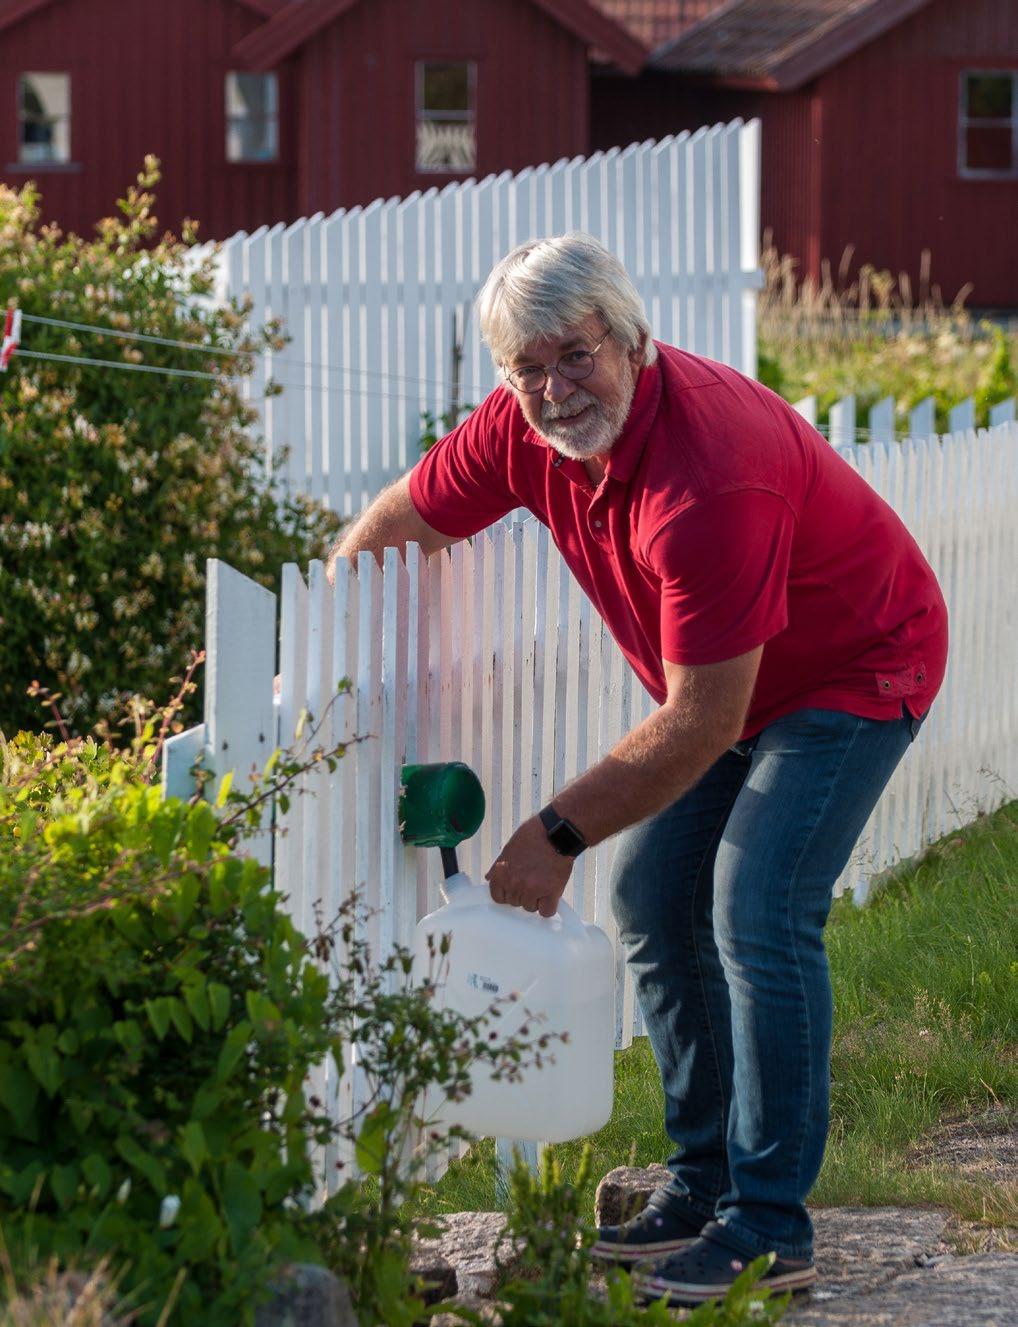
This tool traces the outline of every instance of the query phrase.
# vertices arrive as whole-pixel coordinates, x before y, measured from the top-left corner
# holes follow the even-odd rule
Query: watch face
[[[550,806],[543,809],[539,814],[541,820],[545,827],[550,843],[561,855],[576,857],[586,848],[587,844],[583,837],[569,821],[560,817]]]

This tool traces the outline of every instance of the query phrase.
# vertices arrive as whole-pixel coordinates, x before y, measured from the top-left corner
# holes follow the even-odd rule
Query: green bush
[[[327,1012],[328,985],[281,906],[264,868],[231,850],[231,830],[207,803],[166,800],[142,779],[144,752],[125,757],[94,744],[66,745],[24,736],[5,746],[0,812],[0,1217],[8,1252],[21,1265],[54,1257],[73,1266],[107,1257],[147,1324],[175,1292],[178,1318],[225,1327],[245,1321],[254,1295],[279,1259],[321,1258],[315,1245],[300,1235],[291,1209],[312,1183],[310,1145],[327,1137],[326,1122],[304,1102],[304,1074],[336,1044]]]
[[[254,416],[240,394],[241,377],[251,371],[253,351],[279,340],[273,327],[254,337],[245,334],[242,310],[212,306],[210,263],[193,270],[187,243],[157,233],[151,190],[159,177],[152,158],[120,206],[121,218],[104,220],[91,241],[38,225],[37,196],[31,184],[18,192],[0,185],[0,305],[17,304],[24,313],[203,345],[201,352],[26,322],[21,335],[24,351],[200,371],[205,379],[14,357],[0,387],[0,731],[38,726],[39,709],[24,693],[34,678],[63,697],[63,712],[79,733],[110,713],[123,693],[157,694],[179,660],[203,638],[205,559],[220,556],[244,573],[274,589],[282,562],[324,555],[339,521],[302,498],[280,502],[265,483],[259,442],[247,433]]]

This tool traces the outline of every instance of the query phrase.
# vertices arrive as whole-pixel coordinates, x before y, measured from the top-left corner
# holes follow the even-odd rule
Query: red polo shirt
[[[719,662],[764,646],[744,738],[786,713],[806,707],[829,708],[878,719],[926,712],[943,679],[947,648],[947,611],[933,572],[900,519],[821,435],[774,393],[730,368],[658,343],[658,361],[641,372],[626,428],[609,455],[604,479],[595,487],[581,463],[562,458],[529,427],[510,390],[499,387],[463,423],[427,453],[411,472],[410,496],[421,517],[439,533],[470,536],[519,506],[527,508],[548,526],[558,548],[648,691],[660,704],[667,695],[662,660],[691,665]]]

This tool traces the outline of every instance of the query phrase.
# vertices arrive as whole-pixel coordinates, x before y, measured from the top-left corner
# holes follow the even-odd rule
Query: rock
[[[915,1267],[919,1258],[931,1259],[949,1253],[944,1237],[949,1218],[946,1212],[927,1209],[871,1208],[821,1208],[812,1211],[815,1229],[815,1258],[818,1274],[816,1298],[831,1299],[845,1295],[865,1293]]]
[[[442,1254],[437,1240],[415,1242],[411,1256],[410,1271],[412,1275],[421,1278],[425,1285],[422,1297],[427,1305],[433,1304],[441,1300],[452,1298],[458,1291],[458,1280],[455,1268]]]
[[[645,1207],[651,1195],[658,1186],[668,1182],[670,1173],[664,1165],[654,1165],[647,1168],[619,1167],[607,1173],[599,1183],[595,1198],[595,1220],[598,1225],[616,1225],[630,1219]]]
[[[505,1224],[505,1214],[501,1212],[465,1212],[442,1215],[439,1219],[446,1231],[437,1239],[416,1238],[414,1242],[413,1266],[424,1265],[436,1255],[454,1269],[458,1295],[489,1298],[501,1279],[512,1276],[519,1264],[519,1251],[501,1239]]]
[[[464,1327],[464,1320],[453,1311],[455,1305],[470,1309],[480,1317],[483,1322],[492,1324],[492,1327],[497,1327],[501,1320],[497,1305],[488,1300],[475,1296],[463,1296],[451,1301],[447,1307],[449,1311],[440,1313],[428,1319],[427,1327]]]
[[[909,1152],[909,1163],[913,1166],[929,1166],[954,1170],[967,1179],[989,1181],[996,1186],[1015,1188],[1018,1184],[1018,1111],[1001,1106],[996,1106],[973,1117],[946,1121]]]
[[[310,1264],[294,1264],[285,1268],[271,1288],[271,1297],[256,1308],[255,1327],[359,1327],[347,1286],[326,1268]]]
[[[845,1295],[823,1303],[815,1294],[805,1304],[790,1311],[785,1319],[799,1327],[1013,1327],[1018,1321],[1018,1254],[993,1253],[960,1257],[947,1256],[930,1267],[903,1272],[867,1293]]]

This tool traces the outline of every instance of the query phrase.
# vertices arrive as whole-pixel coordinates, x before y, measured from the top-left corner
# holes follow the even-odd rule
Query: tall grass
[[[962,1217],[1001,1226],[1018,1226],[1018,1191],[981,1176],[962,1176],[934,1159],[917,1162],[915,1148],[945,1120],[980,1116],[989,1108],[1004,1109],[1018,1099],[1018,801],[936,844],[922,861],[896,872],[861,910],[848,899],[837,900],[827,932],[836,1010],[830,1138],[823,1170],[812,1201],[821,1204],[938,1203]],[[591,1139],[595,1165],[603,1172],[619,1165],[663,1161],[671,1149],[661,1125],[662,1101],[656,1070],[645,1038],[617,1056],[615,1109],[610,1123]],[[497,1208],[493,1146],[488,1139],[425,1194],[421,1207],[430,1212]],[[582,1143],[557,1148],[568,1172],[577,1164]]]

